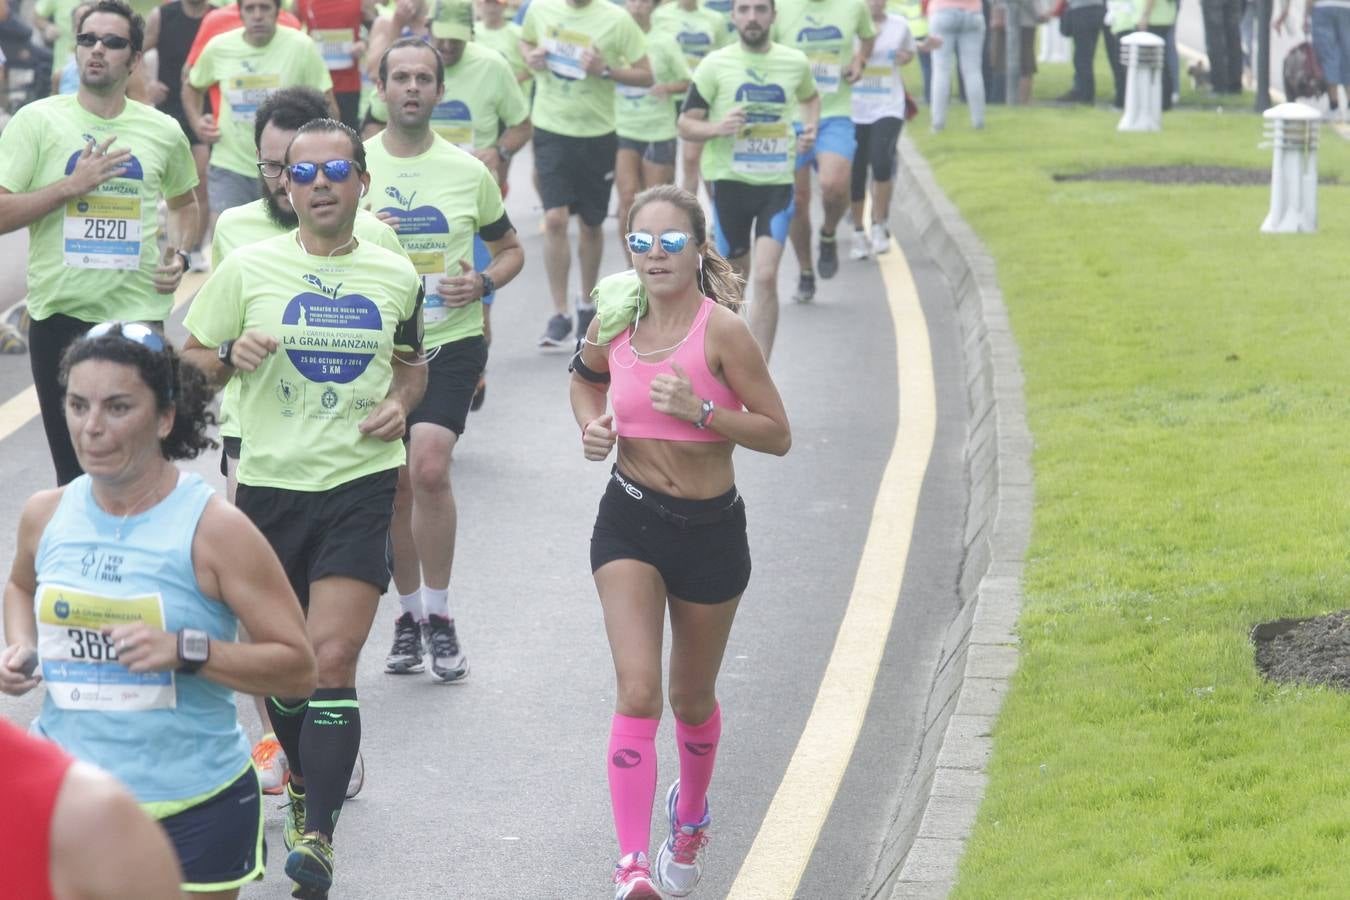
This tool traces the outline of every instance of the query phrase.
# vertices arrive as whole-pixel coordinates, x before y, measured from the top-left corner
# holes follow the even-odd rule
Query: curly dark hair
[[[64,391],[71,370],[79,363],[91,360],[109,361],[134,368],[153,393],[158,411],[176,410],[171,432],[161,442],[161,452],[168,461],[193,459],[204,450],[217,447],[217,443],[206,434],[208,428],[216,423],[216,417],[208,408],[213,395],[205,375],[196,367],[182,361],[166,339],[163,351],[156,351],[122,334],[120,325],[100,337],[78,339],[68,347],[63,356],[60,371],[60,382]]]

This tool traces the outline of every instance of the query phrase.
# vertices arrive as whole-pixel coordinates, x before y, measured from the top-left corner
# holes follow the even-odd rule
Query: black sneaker
[[[408,674],[424,672],[423,649],[420,628],[410,612],[405,612],[395,621],[395,637],[390,651],[386,658],[385,671],[390,674]]]
[[[426,624],[428,651],[431,657],[433,675],[443,683],[449,683],[459,681],[467,677],[469,670],[467,659],[459,646],[454,621],[431,613],[428,617]]]
[[[813,299],[815,295],[815,277],[813,273],[805,272],[800,274],[797,290],[794,296],[794,300],[798,303],[810,303]]]
[[[837,273],[839,264],[836,235],[832,234],[826,235],[823,229],[819,234],[819,253],[816,271],[822,279],[830,279]]]
[[[550,318],[547,324],[545,333],[539,339],[539,347],[548,348],[564,347],[568,336],[572,331],[572,322],[570,317],[562,314],[557,314]]]
[[[577,322],[576,331],[578,342],[586,336],[590,325],[596,314],[596,307],[592,304],[585,305],[578,303],[576,307],[576,318]]]

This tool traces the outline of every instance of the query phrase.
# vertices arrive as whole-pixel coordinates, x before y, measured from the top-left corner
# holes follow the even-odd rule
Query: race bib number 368
[[[39,652],[49,695],[56,706],[64,709],[128,712],[176,706],[174,675],[170,672],[131,673],[118,661],[115,644],[101,632],[104,627],[144,622],[154,628],[164,629],[163,599],[158,594],[124,598],[103,596],[58,585],[42,584],[37,597]]]

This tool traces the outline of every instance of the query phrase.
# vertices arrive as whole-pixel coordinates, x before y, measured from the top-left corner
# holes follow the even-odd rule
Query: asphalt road
[[[461,521],[450,602],[473,671],[466,685],[439,686],[427,676],[393,677],[381,672],[398,604],[386,596],[359,668],[367,786],[346,808],[338,829],[335,898],[573,898],[610,896],[609,873],[616,854],[603,760],[614,695],[612,668],[588,565],[589,531],[609,467],[583,460],[567,401],[566,355],[538,351],[534,344],[548,314],[539,220],[526,158],[517,162],[508,207],[528,254],[525,272],[498,295],[486,406],[472,415],[452,470]],[[711,800],[714,822],[700,897],[725,897],[769,807],[807,719],[851,591],[897,422],[896,347],[884,289],[875,263],[846,261],[811,306],[784,303],[772,370],[792,420],[794,445],[786,459],[737,451],[737,482],[747,500],[755,571],[730,642],[719,687],[725,725]],[[960,461],[966,433],[960,345],[945,283],[911,238],[899,231],[927,315],[938,404],[937,437],[920,500],[904,585],[863,730],[815,848],[794,896],[809,898],[862,897],[899,790],[912,765],[921,715],[942,628],[954,612],[966,489]],[[24,498],[53,481],[40,426],[31,421],[0,442],[0,546],[10,547]],[[245,888],[246,898],[286,898],[290,883],[281,875],[280,804],[268,798],[269,873],[263,883]],[[26,357],[0,357],[0,405],[30,384]],[[677,769],[670,714],[660,731],[660,798]],[[37,693],[21,699],[0,698],[0,715],[29,721],[41,702]],[[779,288],[788,299],[798,270],[788,254]],[[215,455],[189,465],[220,485]],[[617,238],[606,249],[604,272],[621,269]],[[737,896],[774,896],[742,882]],[[828,802],[837,785],[821,782],[817,799]],[[662,816],[654,812],[653,850],[661,840]],[[20,276],[12,269],[3,287],[14,290]],[[256,734],[256,719],[249,710],[243,721]]]

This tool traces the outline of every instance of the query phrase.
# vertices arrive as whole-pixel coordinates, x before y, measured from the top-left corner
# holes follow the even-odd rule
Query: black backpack
[[[1312,44],[1306,41],[1291,49],[1285,58],[1283,66],[1283,76],[1285,92],[1290,101],[1302,98],[1316,98],[1328,91],[1328,86],[1322,67]]]

